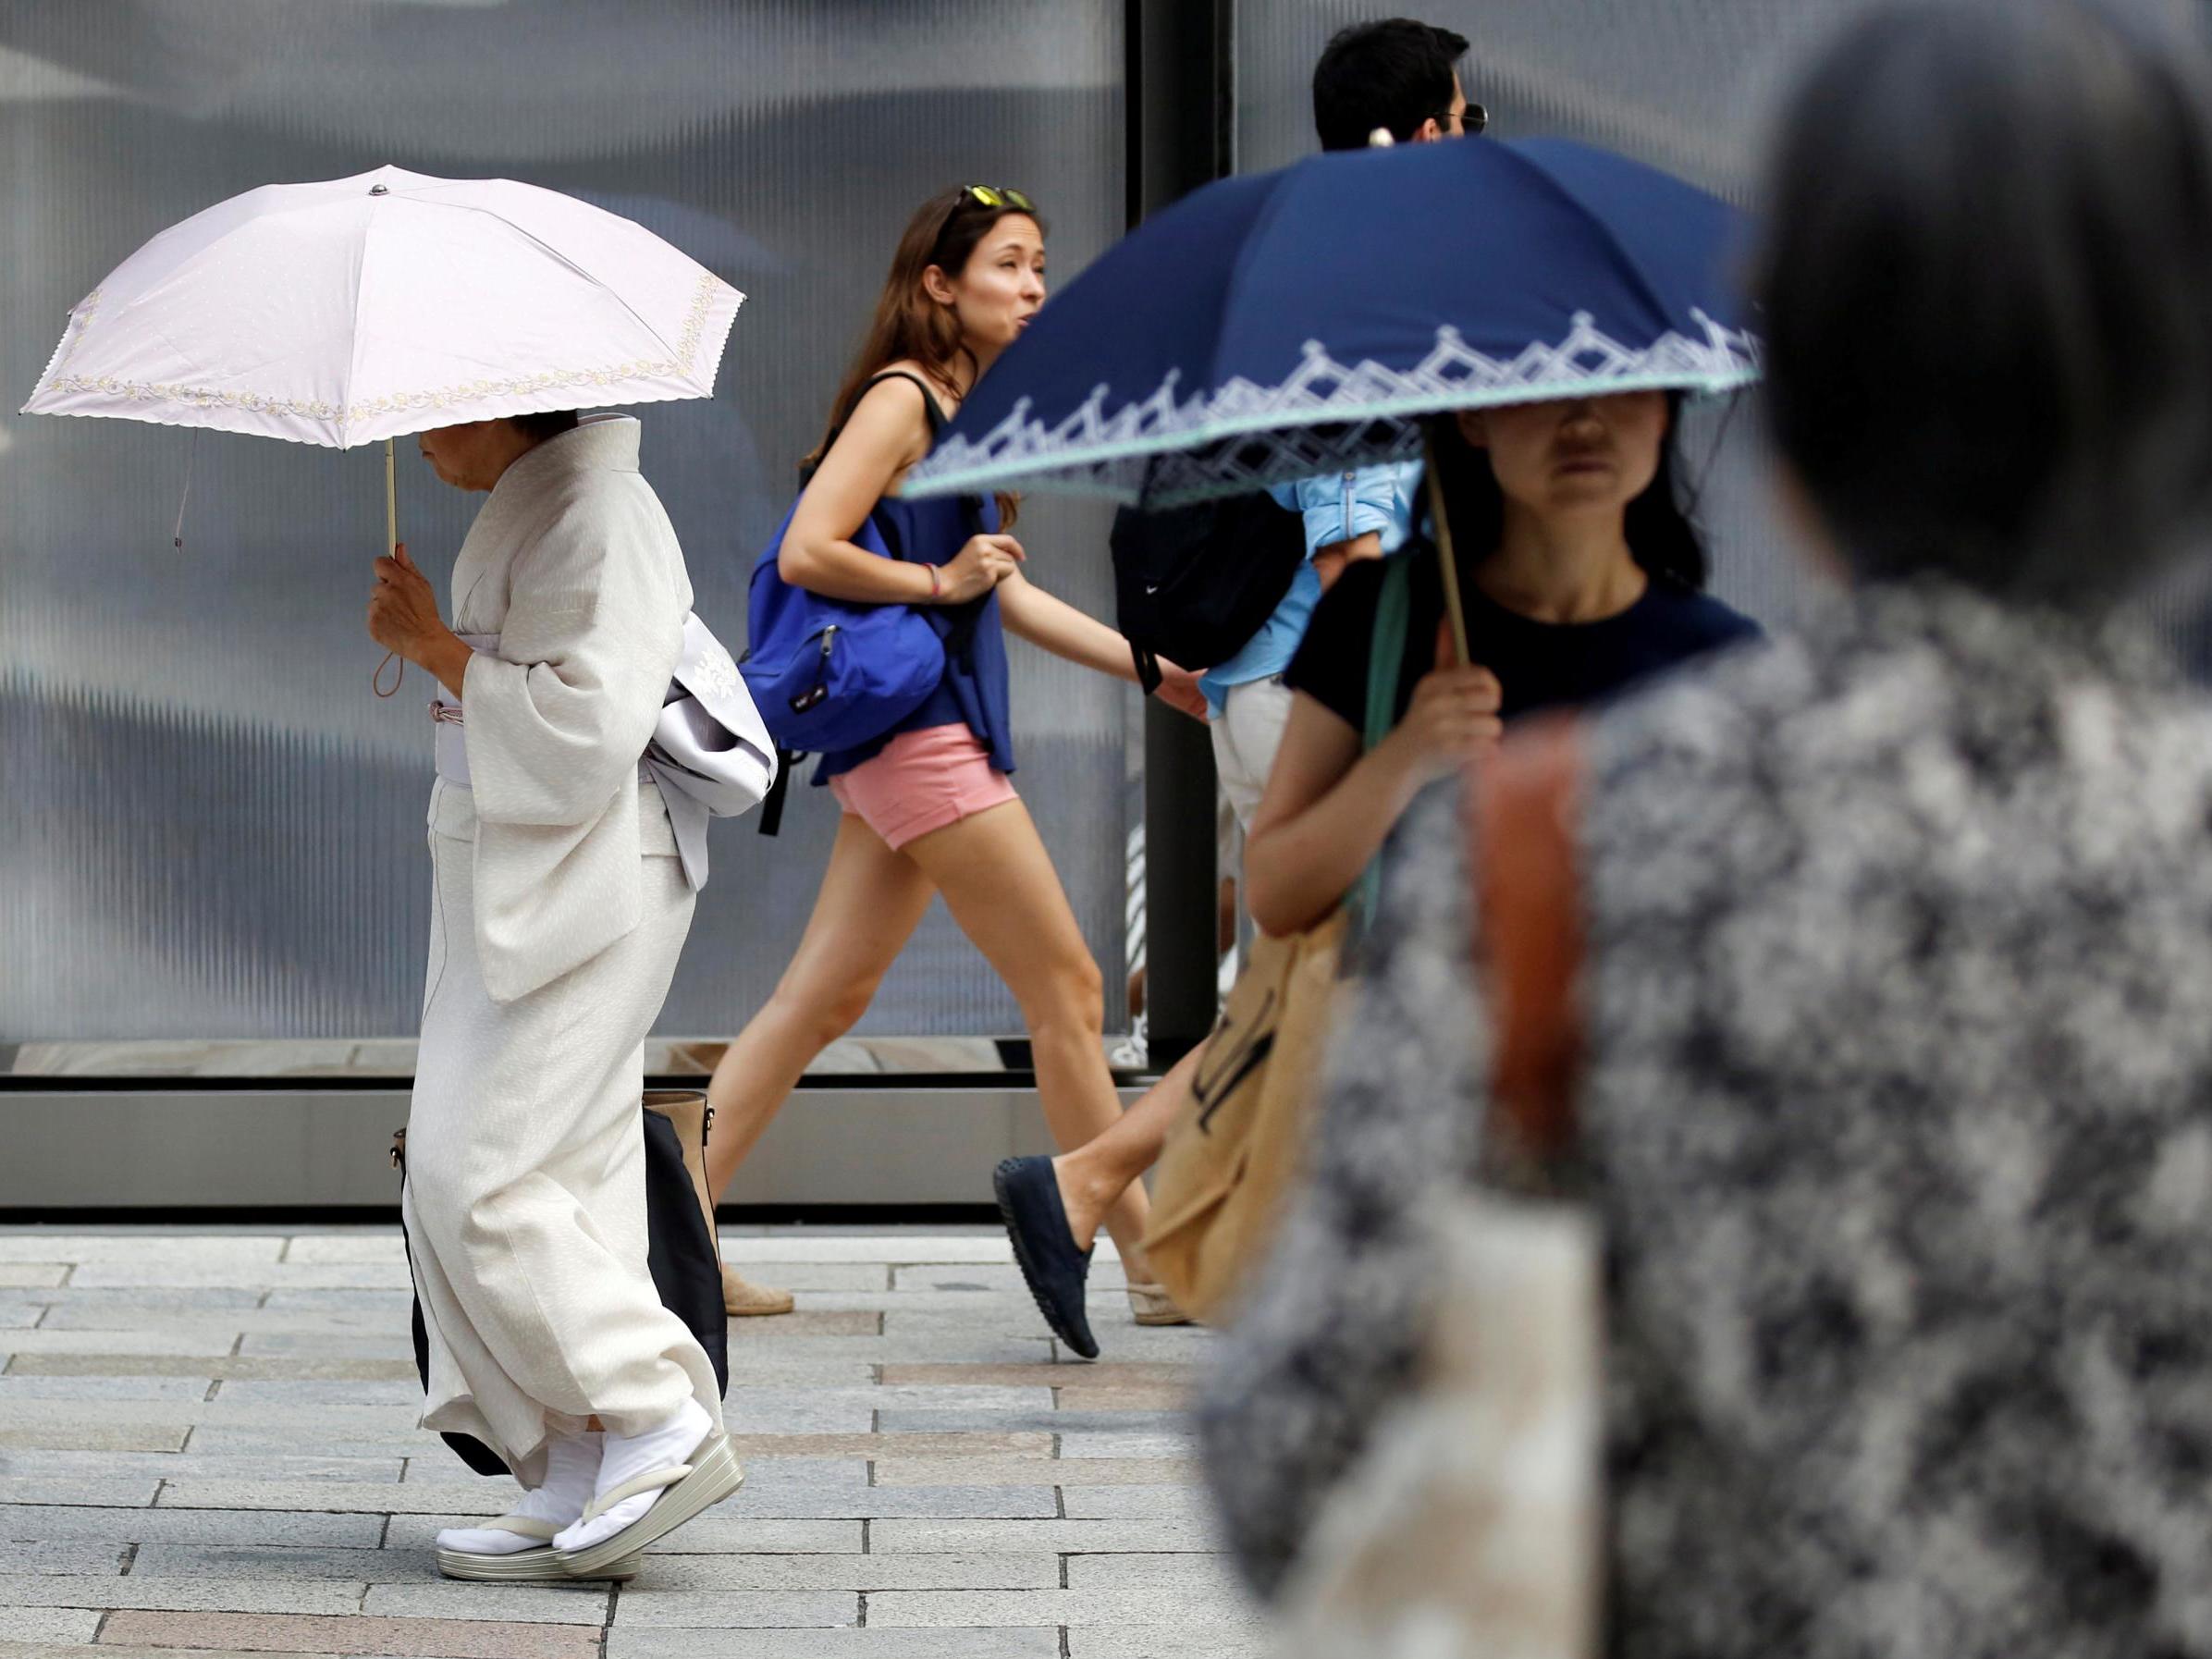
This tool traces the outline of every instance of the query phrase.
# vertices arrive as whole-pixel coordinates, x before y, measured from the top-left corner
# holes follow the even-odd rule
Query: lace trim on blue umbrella
[[[1555,345],[1533,344],[1513,359],[1493,359],[1467,345],[1455,327],[1440,326],[1433,350],[1410,371],[1365,363],[1346,368],[1311,340],[1294,373],[1274,387],[1235,379],[1209,393],[1181,400],[1174,372],[1150,395],[1107,409],[1111,389],[1103,385],[1056,425],[1033,418],[1026,399],[980,439],[950,435],[908,476],[903,492],[919,496],[1023,486],[1163,506],[1419,454],[1419,416],[1439,411],[1653,388],[1718,394],[1759,378],[1757,338],[1693,311],[1703,338],[1671,331],[1641,348],[1626,347],[1603,332],[1588,313],[1578,313],[1567,337]]]

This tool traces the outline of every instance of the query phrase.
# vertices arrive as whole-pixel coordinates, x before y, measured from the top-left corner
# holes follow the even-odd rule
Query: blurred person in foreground
[[[1889,7],[1850,28],[1799,88],[1774,158],[1763,270],[1773,429],[1792,501],[1849,591],[1796,638],[1713,661],[1589,720],[1574,830],[1583,934],[1574,1173],[1607,1238],[1604,1389],[1609,1653],[1644,1658],[2212,1654],[2212,710],[2124,602],[2195,541],[2212,507],[2212,138],[2201,61],[2132,16],[2070,0]],[[1199,1408],[1201,1452],[1235,1558],[1262,1592],[1278,1594],[1320,1508],[1410,1388],[1434,1309],[1424,1214],[1514,1161],[1489,1143],[1491,1016],[1479,1006],[1460,786],[1443,784],[1416,809],[1332,1068],[1314,1177]]]

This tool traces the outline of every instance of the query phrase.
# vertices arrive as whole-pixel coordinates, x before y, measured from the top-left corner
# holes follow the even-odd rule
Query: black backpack
[[[1307,553],[1302,515],[1282,508],[1262,492],[1158,511],[1124,508],[1117,515],[1109,538],[1115,575],[1118,626],[1130,644],[1141,682],[1149,694],[1159,683],[1158,656],[1192,669],[1209,669],[1228,660],[1252,638],[1284,597]]]

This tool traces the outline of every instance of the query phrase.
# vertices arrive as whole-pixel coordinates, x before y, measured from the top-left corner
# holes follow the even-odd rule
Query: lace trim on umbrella
[[[432,390],[393,394],[343,405],[188,385],[132,381],[106,375],[51,374],[40,387],[40,394],[94,394],[133,403],[168,403],[192,408],[218,407],[350,425],[369,417],[404,411],[457,407],[497,398],[522,398],[558,388],[614,387],[632,380],[671,377],[694,373],[713,302],[723,284],[712,274],[702,274],[672,357],[591,368],[559,368],[519,377],[459,383]],[[57,371],[81,342],[91,313],[84,309]],[[100,299],[96,291],[84,304],[89,309]],[[739,306],[745,296],[730,289]]]
[[[1272,387],[1239,378],[1186,399],[1178,399],[1176,372],[1148,397],[1108,407],[1112,388],[1100,385],[1078,409],[1055,424],[1033,417],[1026,399],[980,439],[951,435],[911,472],[903,487],[911,495],[962,493],[1016,486],[1099,495],[1152,505],[1242,493],[1272,484],[1419,455],[1420,416],[1446,410],[1655,388],[1716,393],[1750,383],[1761,374],[1757,338],[1693,312],[1703,338],[1671,331],[1641,348],[1626,347],[1599,329],[1590,313],[1577,313],[1567,338],[1555,345],[1534,344],[1515,358],[1494,360],[1473,349],[1448,325],[1438,329],[1434,349],[1409,371],[1367,362],[1346,368],[1311,340],[1292,375]]]

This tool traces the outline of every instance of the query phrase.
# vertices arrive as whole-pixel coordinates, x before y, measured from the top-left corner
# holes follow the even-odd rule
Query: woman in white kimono
[[[434,916],[403,1199],[430,1354],[424,1427],[473,1434],[501,1454],[527,1491],[512,1514],[439,1535],[439,1563],[449,1576],[501,1579],[627,1576],[638,1550],[740,1484],[708,1357],[660,1300],[648,1273],[641,1124],[642,1042],[664,1001],[694,908],[661,794],[639,768],[677,661],[692,596],[681,549],[662,506],[639,473],[636,421],[561,413],[481,422],[422,434],[420,449],[448,484],[491,493],[459,552],[452,578],[454,629],[406,551],[376,561],[368,627],[377,642],[436,677],[437,774],[428,809]]]

